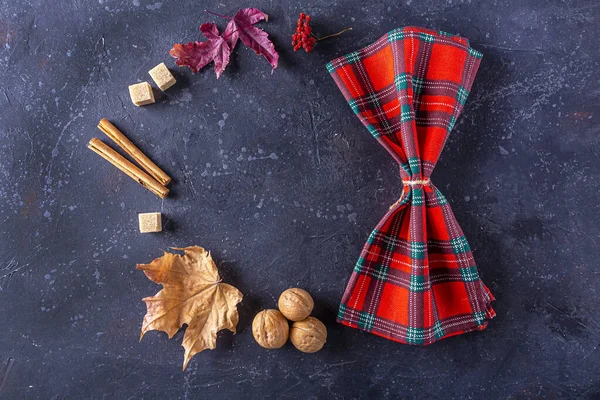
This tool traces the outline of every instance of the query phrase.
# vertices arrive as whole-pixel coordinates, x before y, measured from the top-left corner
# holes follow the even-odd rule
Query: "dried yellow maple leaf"
[[[171,338],[184,324],[188,325],[181,345],[185,348],[183,368],[184,371],[190,359],[196,354],[206,349],[214,349],[216,345],[216,333],[223,329],[228,329],[234,333],[239,319],[237,305],[242,299],[241,291],[232,286],[221,282],[216,265],[208,251],[198,245],[185,248],[173,248],[184,251],[184,255],[165,252],[163,256],[154,260],[148,264],[138,264],[137,269],[143,271],[149,279],[164,286],[155,296],[143,298],[147,308],[143,322],[140,341],[146,332],[153,330],[163,331]]]

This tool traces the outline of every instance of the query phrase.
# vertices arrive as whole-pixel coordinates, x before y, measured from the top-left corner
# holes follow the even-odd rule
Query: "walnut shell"
[[[252,325],[252,329],[253,335],[258,344],[263,347],[269,349],[274,349],[282,347],[287,342],[289,335],[289,323],[281,313],[277,310],[271,309],[260,311],[254,318]]]
[[[278,307],[282,314],[288,319],[292,321],[299,321],[308,317],[312,311],[315,303],[309,293],[302,289],[298,288],[291,288],[284,291],[281,295],[278,301]]]
[[[290,339],[294,346],[299,350],[306,353],[313,353],[318,351],[322,348],[326,341],[327,335],[327,331],[325,325],[319,320],[313,317],[309,317],[301,321],[294,322],[290,331]]]

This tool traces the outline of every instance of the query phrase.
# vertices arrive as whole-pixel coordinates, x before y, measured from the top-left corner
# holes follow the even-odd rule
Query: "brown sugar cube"
[[[174,77],[164,63],[161,63],[149,71],[149,73],[152,78],[157,85],[162,91],[166,90],[176,83],[176,81]]]
[[[162,231],[162,220],[160,212],[153,212],[151,213],[141,213],[138,215],[139,219],[139,225],[140,233],[147,233],[158,232]]]
[[[137,106],[140,106],[154,103],[155,101],[152,89],[149,83],[145,82],[143,82],[136,84],[129,86],[129,91],[132,102]]]

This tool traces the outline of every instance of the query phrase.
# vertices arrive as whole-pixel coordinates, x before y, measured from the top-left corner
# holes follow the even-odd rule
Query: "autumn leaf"
[[[279,56],[266,32],[253,25],[263,20],[268,21],[268,15],[255,8],[240,9],[235,16],[231,17],[205,10],[209,13],[230,20],[223,34],[219,35],[218,29],[214,23],[205,23],[199,29],[208,40],[203,42],[196,41],[185,44],[175,44],[168,54],[177,59],[176,64],[181,67],[186,65],[195,73],[214,60],[217,79],[221,76],[230,59],[230,55],[239,39],[248,47],[254,50],[256,54],[264,56],[274,69],[277,67]]]
[[[231,20],[223,33],[224,38],[228,41],[232,50],[239,39],[239,34],[237,31],[239,26],[251,26],[263,20],[268,21],[268,15],[255,8],[247,8],[245,9],[240,9],[234,17],[227,17]]]
[[[155,259],[150,264],[138,264],[137,269],[143,271],[149,279],[164,286],[155,296],[142,299],[146,304],[147,312],[143,320],[140,341],[146,332],[153,330],[163,331],[171,338],[184,324],[188,325],[181,345],[185,348],[183,371],[187,367],[189,360],[196,354],[206,349],[215,349],[217,332],[223,329],[227,329],[235,333],[239,318],[236,305],[242,300],[242,293],[234,287],[222,282],[215,264],[208,251],[198,246],[173,249],[184,251],[184,255],[165,252],[163,256]]]
[[[268,20],[268,15],[255,8],[240,9],[237,14],[231,19],[222,35],[229,44],[230,49],[233,49],[239,38],[244,45],[255,51],[256,54],[264,56],[274,69],[277,68],[279,55],[275,49],[273,44],[269,39],[267,33],[261,29],[253,25],[262,20]]]
[[[214,60],[216,74],[218,79],[229,62],[231,49],[227,41],[221,36],[215,23],[204,23],[200,28],[201,33],[209,40],[202,42],[191,42],[186,45],[180,44],[175,44],[173,48],[168,54],[177,59],[176,64],[179,66],[187,66],[195,73]]]

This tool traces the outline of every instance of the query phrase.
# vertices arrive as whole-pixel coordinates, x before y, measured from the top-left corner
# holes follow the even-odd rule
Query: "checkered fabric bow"
[[[474,330],[483,330],[495,313],[490,304],[494,297],[479,277],[476,265],[466,239],[446,199],[429,179],[447,138],[463,108],[483,55],[470,47],[466,38],[421,28],[408,27],[391,31],[369,46],[327,63],[327,68],[352,109],[369,131],[400,164],[400,174],[404,184],[402,196],[390,209],[371,234],[362,251],[343,296],[337,322],[407,344],[430,344],[440,339]]]

